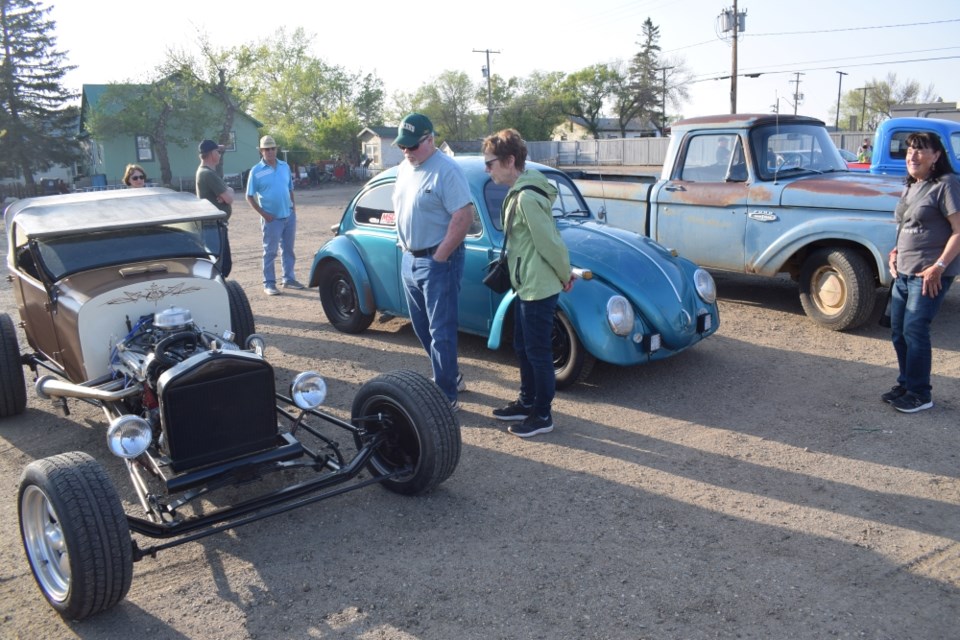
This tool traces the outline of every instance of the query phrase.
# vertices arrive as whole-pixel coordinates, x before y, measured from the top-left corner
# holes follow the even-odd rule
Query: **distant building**
[[[643,123],[640,119],[635,118],[628,123],[625,129],[626,136],[622,135],[618,119],[614,118],[599,118],[598,139],[659,137],[659,130],[650,122]],[[595,139],[590,131],[585,120],[579,117],[568,116],[566,120],[555,128],[552,135],[552,140],[584,140]]]
[[[134,163],[143,166],[150,180],[159,184],[160,176],[160,167],[153,139],[147,132],[153,125],[144,121],[144,133],[136,135],[117,135],[102,139],[94,139],[85,131],[84,124],[110,85],[83,85],[81,101],[80,138],[86,153],[86,158],[82,165],[80,173],[88,183],[77,186],[110,186],[119,184],[127,164]],[[237,111],[223,157],[223,176],[237,175],[248,170],[259,161],[259,129],[263,124],[242,112]],[[191,191],[199,161],[198,139],[179,146],[168,142],[167,149],[174,186],[179,188],[181,179]],[[214,97],[210,96],[211,108],[222,108]],[[219,129],[208,132],[207,137],[215,139],[220,133]]]
[[[937,101],[939,102],[927,103],[900,104],[891,106],[891,117],[924,117],[955,121],[960,121],[960,110],[957,102],[949,102]]]
[[[446,154],[452,156],[471,156],[482,155],[482,140],[470,140],[466,141],[444,141],[438,148]]]
[[[373,173],[397,165],[404,160],[403,152],[392,143],[397,136],[397,126],[371,126],[363,129],[358,135],[360,143],[361,152],[369,162],[369,168]]]

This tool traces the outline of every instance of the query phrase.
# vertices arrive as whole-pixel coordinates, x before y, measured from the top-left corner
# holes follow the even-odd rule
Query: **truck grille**
[[[165,372],[158,381],[161,422],[165,436],[164,453],[170,457],[172,468],[177,472],[227,460],[275,446],[278,431],[275,402],[274,375],[272,367],[259,357],[242,352],[206,352],[188,359]]]

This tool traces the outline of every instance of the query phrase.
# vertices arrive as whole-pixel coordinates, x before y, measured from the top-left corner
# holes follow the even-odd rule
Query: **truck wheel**
[[[26,390],[23,369],[15,327],[10,317],[4,313],[0,313],[0,419],[20,414],[26,409]]]
[[[839,331],[856,328],[866,322],[873,310],[876,302],[876,284],[871,268],[861,255],[850,249],[828,249],[817,250],[807,258],[800,271],[800,300],[806,314],[819,324],[829,329]]]
[[[102,466],[90,456],[81,452],[70,452],[32,462],[21,475],[18,497],[20,527],[23,545],[36,582],[52,607],[68,620],[80,620],[110,608],[126,596],[132,581],[133,548],[128,524],[118,494]]]
[[[374,314],[366,314],[361,311],[359,303],[359,297],[356,286],[350,274],[341,263],[335,261],[329,263],[324,267],[319,279],[319,293],[324,313],[335,328],[342,332],[353,334],[361,333],[369,327],[374,318]]]
[[[563,389],[583,381],[589,376],[596,361],[594,356],[587,351],[579,339],[571,322],[562,311],[557,310],[554,317],[552,336],[553,356],[557,389]]]
[[[384,487],[394,492],[407,495],[421,494],[434,488],[450,476],[458,464],[461,448],[461,437],[459,424],[447,398],[435,384],[415,372],[402,370],[382,374],[364,384],[352,402],[352,423],[364,426],[369,434],[384,433],[386,437],[372,454],[368,468],[376,478],[402,470],[406,470],[400,475],[382,482]],[[363,438],[357,437],[357,447],[363,446]]]
[[[254,316],[248,298],[239,283],[231,280],[226,282],[230,311],[231,329],[235,335],[234,342],[242,347],[248,336],[256,332]]]

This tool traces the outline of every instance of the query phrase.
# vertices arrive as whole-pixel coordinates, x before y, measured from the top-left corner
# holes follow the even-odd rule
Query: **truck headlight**
[[[606,307],[606,315],[608,323],[612,331],[617,335],[624,336],[629,335],[633,329],[634,323],[634,314],[632,306],[628,300],[622,296],[617,295],[611,297],[608,301]]]
[[[290,395],[296,406],[304,410],[311,410],[320,406],[325,399],[327,392],[327,386],[325,381],[319,373],[311,371],[307,371],[299,374],[291,384]]]
[[[149,423],[138,416],[128,414],[111,421],[106,434],[108,447],[113,454],[121,458],[133,459],[145,452],[152,441],[152,429]]]
[[[699,296],[708,304],[713,304],[716,300],[716,287],[715,282],[711,275],[705,270],[698,267],[694,273],[694,281],[696,290]]]

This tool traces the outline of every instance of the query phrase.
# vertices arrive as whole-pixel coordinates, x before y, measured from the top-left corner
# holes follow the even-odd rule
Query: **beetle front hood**
[[[790,180],[781,179],[783,185],[780,200],[782,206],[841,210],[850,212],[854,210],[883,212],[892,215],[903,188],[902,179],[851,172],[847,173],[825,174],[820,176]]]
[[[695,317],[710,306],[699,299],[690,276],[695,266],[687,260],[675,257],[658,243],[636,233],[592,221],[576,221],[568,219],[558,221],[558,227],[569,251],[572,266],[592,270],[595,278],[609,283],[627,297],[651,324],[662,331],[665,344],[672,346],[688,343],[691,334],[696,332]],[[681,311],[669,318],[663,314],[670,309]]]

